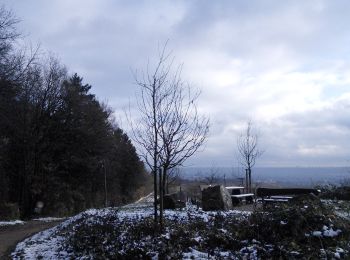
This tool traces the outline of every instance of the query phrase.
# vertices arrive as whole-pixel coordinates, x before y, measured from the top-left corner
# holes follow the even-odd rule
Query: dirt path
[[[0,259],[10,259],[9,256],[14,249],[17,244],[18,243],[28,237],[43,230],[50,228],[57,225],[63,221],[63,220],[48,222],[39,221],[35,221],[31,220],[26,222],[22,226],[21,224],[10,226],[0,226]]]

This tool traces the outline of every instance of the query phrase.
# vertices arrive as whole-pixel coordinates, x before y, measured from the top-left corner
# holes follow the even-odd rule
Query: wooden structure
[[[262,203],[274,203],[287,202],[295,196],[297,195],[312,194],[317,195],[321,192],[320,191],[315,189],[299,188],[257,188],[256,191],[256,196],[261,198]]]
[[[237,205],[243,201],[244,200],[246,204],[254,203],[253,202],[254,193],[245,193],[241,192],[244,191],[245,187],[239,186],[227,186],[229,187],[225,187],[229,192],[231,196],[233,205]]]

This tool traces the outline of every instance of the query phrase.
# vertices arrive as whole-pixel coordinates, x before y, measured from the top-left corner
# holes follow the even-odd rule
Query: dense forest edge
[[[40,48],[22,46],[23,38],[16,28],[19,21],[10,11],[1,6],[0,11],[0,219],[27,218],[37,215],[48,215],[63,216],[70,215],[91,207],[115,206],[127,203],[141,196],[146,192],[149,181],[149,176],[134,147],[126,133],[118,126],[113,117],[113,110],[107,105],[101,102],[91,91],[92,87],[84,82],[82,77],[76,74],[72,74],[55,58],[41,52]]]

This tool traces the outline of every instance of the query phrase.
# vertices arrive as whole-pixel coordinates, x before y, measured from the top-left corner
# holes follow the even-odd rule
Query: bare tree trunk
[[[160,169],[160,174],[162,177],[160,182],[161,190],[161,202],[160,206],[161,210],[160,225],[161,230],[163,230],[164,216],[164,196],[166,193],[166,187],[167,181],[166,183],[168,169],[165,167],[163,167],[162,172]]]
[[[167,171],[164,171],[164,183],[163,183],[165,194],[169,194],[169,185],[170,185],[169,181],[169,177],[167,175]]]
[[[166,183],[168,170],[167,168],[163,168],[163,177],[162,181],[163,191],[163,198],[166,193],[167,193],[166,188]]]
[[[154,224],[156,228],[158,216],[157,211],[157,194],[158,196],[157,191],[157,174],[156,170],[153,171],[154,181]]]
[[[157,169],[158,144],[158,134],[157,129],[156,100],[156,91],[155,80],[152,85],[152,109],[153,115],[154,139],[155,137],[154,143],[153,160],[154,180],[154,220],[155,230],[156,228],[158,215],[157,212]]]
[[[163,228],[163,210],[164,212],[163,205],[164,192],[163,181],[164,178],[161,167],[159,170],[159,190],[160,200],[159,198],[160,206],[160,214],[159,218],[160,230],[164,229]]]
[[[249,178],[249,193],[253,192],[252,191],[252,187],[251,174],[251,169],[248,170]]]
[[[249,169],[245,169],[245,189],[248,194],[249,186],[248,171],[248,170]]]

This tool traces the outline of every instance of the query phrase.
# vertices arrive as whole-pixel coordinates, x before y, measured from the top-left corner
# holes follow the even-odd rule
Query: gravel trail
[[[18,243],[26,238],[31,236],[41,231],[55,226],[62,222],[63,220],[48,222],[31,220],[21,224],[14,225],[8,226],[0,226],[0,259],[10,259],[11,250],[12,252]]]

